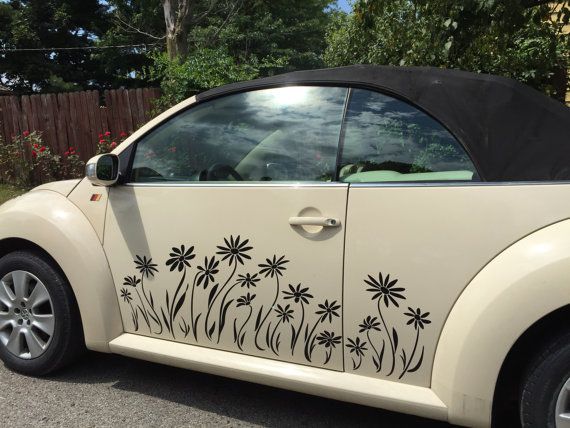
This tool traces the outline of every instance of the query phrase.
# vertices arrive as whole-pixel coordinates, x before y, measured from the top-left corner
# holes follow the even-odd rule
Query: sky
[[[348,0],[338,0],[337,2],[339,7],[343,10],[347,12],[350,12],[351,8],[349,4],[348,5]]]

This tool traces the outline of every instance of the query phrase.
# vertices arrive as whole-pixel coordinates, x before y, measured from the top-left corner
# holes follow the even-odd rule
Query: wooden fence
[[[109,130],[115,138],[122,132],[131,133],[151,119],[152,101],[160,95],[159,89],[145,89],[117,90],[91,91],[25,96],[0,96],[0,135],[6,142],[25,131],[42,131],[44,142],[61,155],[70,147],[75,147],[84,161],[95,154],[99,134]]]

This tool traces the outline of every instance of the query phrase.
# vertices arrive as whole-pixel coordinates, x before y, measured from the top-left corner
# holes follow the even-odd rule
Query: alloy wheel
[[[54,334],[55,320],[52,301],[46,286],[35,276],[28,271],[17,270],[7,273],[0,281],[0,343],[11,353],[17,357],[24,359],[33,359],[42,355],[46,350]]]

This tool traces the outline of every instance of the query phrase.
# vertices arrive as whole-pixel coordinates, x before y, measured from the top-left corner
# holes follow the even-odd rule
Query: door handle
[[[311,226],[334,227],[340,227],[340,222],[337,218],[323,217],[289,217],[289,224],[293,226]]]

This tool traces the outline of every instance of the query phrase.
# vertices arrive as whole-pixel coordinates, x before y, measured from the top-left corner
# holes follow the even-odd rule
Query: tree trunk
[[[187,39],[188,33],[186,29],[182,29],[174,34],[167,34],[166,42],[167,44],[167,52],[171,60],[178,58],[182,60],[186,59],[188,55],[188,44]]]
[[[167,51],[170,59],[174,59],[178,58],[182,60],[186,59],[188,52],[188,43],[187,39],[188,33],[188,26],[190,22],[192,8],[197,0],[162,0],[165,18],[167,46]]]

